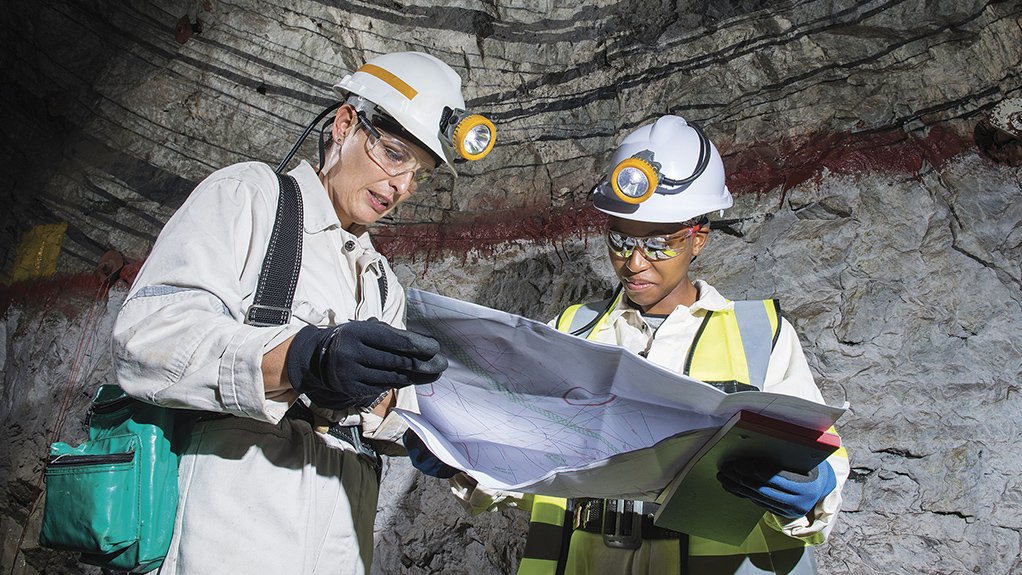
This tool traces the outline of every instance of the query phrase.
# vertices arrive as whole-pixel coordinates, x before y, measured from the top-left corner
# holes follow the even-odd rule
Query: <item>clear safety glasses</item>
[[[406,143],[394,137],[380,131],[367,120],[361,112],[357,116],[361,126],[365,128],[367,134],[366,149],[368,156],[389,175],[396,177],[408,172],[413,172],[412,180],[417,186],[430,180],[434,173],[434,169],[423,165]]]
[[[697,224],[670,235],[638,237],[630,236],[614,230],[607,230],[606,242],[612,254],[616,257],[626,259],[631,257],[635,249],[639,248],[646,259],[652,261],[661,261],[671,259],[681,254],[681,248],[672,246],[672,242],[694,236],[698,232],[701,226]]]

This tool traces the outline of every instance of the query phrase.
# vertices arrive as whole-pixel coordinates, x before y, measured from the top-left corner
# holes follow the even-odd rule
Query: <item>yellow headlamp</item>
[[[495,143],[495,126],[491,121],[480,115],[471,115],[461,121],[455,128],[453,134],[453,143],[458,154],[468,160],[478,160],[486,156],[492,149]]]
[[[619,200],[631,204],[639,204],[650,198],[661,185],[666,188],[660,192],[665,194],[676,193],[697,179],[705,170],[710,160],[712,146],[700,128],[694,124],[688,124],[696,133],[699,139],[699,153],[693,173],[689,176],[681,179],[672,179],[662,173],[663,165],[655,161],[654,152],[648,149],[640,151],[619,162],[611,172],[610,183],[612,189]]]
[[[632,204],[638,204],[648,199],[654,193],[658,186],[660,165],[652,161],[652,153],[645,151],[625,159],[614,168],[611,175],[611,186],[616,195],[621,201]]]
[[[470,161],[480,160],[490,153],[495,144],[495,125],[487,118],[478,114],[463,116],[464,110],[452,110],[442,123],[446,127],[442,131],[446,139],[454,149],[458,156]]]

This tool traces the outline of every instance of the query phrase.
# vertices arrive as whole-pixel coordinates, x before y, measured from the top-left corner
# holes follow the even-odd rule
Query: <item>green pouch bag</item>
[[[161,566],[169,547],[176,515],[178,457],[172,445],[176,410],[151,405],[129,397],[117,385],[102,385],[93,399],[89,424],[89,439],[76,447],[60,442],[51,445],[45,476],[45,505],[39,543],[46,547],[80,552],[82,562],[118,571],[146,572]]]

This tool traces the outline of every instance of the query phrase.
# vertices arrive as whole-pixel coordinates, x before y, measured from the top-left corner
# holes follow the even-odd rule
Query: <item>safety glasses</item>
[[[422,164],[407,144],[396,138],[380,131],[368,121],[362,113],[357,113],[359,123],[367,132],[366,149],[368,156],[389,175],[394,177],[399,176],[407,172],[413,172],[412,180],[417,186],[431,180],[435,170]]]
[[[639,248],[646,259],[652,261],[661,261],[671,259],[681,254],[681,248],[672,246],[672,242],[694,236],[698,232],[701,226],[697,224],[670,235],[638,237],[630,236],[614,230],[608,230],[606,237],[607,244],[612,254],[616,257],[626,259],[631,257],[635,249]]]

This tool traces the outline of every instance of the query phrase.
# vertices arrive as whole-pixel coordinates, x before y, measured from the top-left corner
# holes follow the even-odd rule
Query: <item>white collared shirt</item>
[[[691,306],[678,305],[655,332],[643,320],[640,310],[634,307],[623,296],[591,339],[596,341],[618,345],[646,357],[649,361],[683,374],[687,355],[700,326],[708,312],[734,308],[733,303],[704,281],[696,280],[694,284],[700,295]],[[794,328],[782,316],[780,332],[769,362],[763,391],[792,395],[820,403],[824,401],[815,383]],[[555,328],[556,319],[549,323]]]
[[[200,183],[163,229],[131,288],[114,326],[115,368],[119,383],[128,393],[161,405],[228,413],[276,424],[298,395],[293,392],[275,400],[266,399],[261,370],[262,356],[309,324],[324,327],[372,317],[404,329],[405,293],[385,258],[374,249],[367,232],[356,237],[342,228],[329,197],[312,167],[304,161],[289,173],[299,182],[303,206],[302,262],[289,325],[256,328],[243,323],[253,298],[274,222],[278,196],[278,181],[270,166],[249,161],[216,171]],[[316,411],[347,424],[362,423],[367,437],[398,442],[406,426],[395,414],[383,420],[361,410],[336,412]],[[414,390],[399,392],[398,406],[415,409]],[[386,277],[388,288],[385,301],[380,299],[379,277]]]

